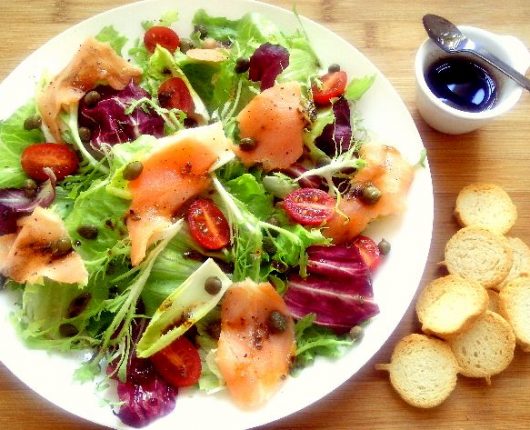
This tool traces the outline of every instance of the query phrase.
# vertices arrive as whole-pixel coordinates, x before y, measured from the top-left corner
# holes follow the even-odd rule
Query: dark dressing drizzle
[[[497,85],[493,77],[480,65],[470,60],[461,58],[448,58],[446,57],[434,63],[426,72],[426,80],[429,87],[434,94],[445,103],[457,109],[470,112],[479,112],[491,108],[495,102],[497,90],[496,89]]]

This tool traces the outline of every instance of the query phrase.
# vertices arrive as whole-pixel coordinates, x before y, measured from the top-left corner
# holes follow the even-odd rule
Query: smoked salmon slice
[[[67,66],[53,79],[38,98],[37,102],[39,111],[45,124],[57,143],[62,141],[59,120],[59,115],[63,109],[67,110],[78,102],[86,93],[100,84],[107,84],[118,91],[124,89],[131,80],[140,77],[142,73],[141,69],[132,66],[115,52],[109,44],[100,42],[93,38],[88,38],[80,47],[78,51]]]
[[[49,209],[37,207],[32,214],[19,219],[17,224],[20,229],[18,233],[0,236],[0,272],[5,276],[10,278],[19,283],[41,283],[44,277],[59,282],[86,285],[88,281],[88,274],[81,256],[71,248],[60,253],[54,250],[54,244],[61,240],[70,241],[66,228],[60,217]]]
[[[231,285],[222,300],[221,316],[221,331],[216,356],[216,362],[223,377],[230,395],[239,406],[248,409],[261,405],[273,395],[287,377],[295,350],[294,324],[286,305],[282,298],[270,283],[257,283],[248,280]],[[279,312],[285,319],[284,330],[279,332],[270,327],[270,318],[273,311]]]
[[[129,182],[129,189],[132,195],[132,201],[126,223],[131,243],[131,262],[135,267],[144,259],[148,247],[160,239],[160,234],[171,224],[171,220],[188,200],[206,191],[211,186],[210,170],[222,159],[233,154],[230,150],[231,141],[225,135],[220,122],[212,125],[182,130],[176,134],[158,140],[157,149],[142,161],[143,167],[142,173],[135,179]]]
[[[381,192],[381,198],[374,204],[365,204],[357,196],[346,196],[340,201],[338,210],[328,222],[323,230],[325,236],[331,238],[338,244],[349,241],[361,233],[371,221],[379,217],[399,213],[405,209],[406,195],[412,182],[414,173],[413,168],[402,156],[396,148],[375,143],[367,143],[360,148],[359,156],[366,161],[366,166],[357,172],[351,180],[352,187],[367,184],[374,184]]]
[[[255,144],[254,149],[245,151],[237,145],[235,151],[237,155],[246,166],[261,163],[265,171],[287,168],[303,154],[303,131],[306,124],[300,103],[301,92],[300,85],[296,82],[289,82],[276,85],[264,91],[252,99],[249,103],[239,114],[237,118],[239,124],[240,138],[251,138]]]

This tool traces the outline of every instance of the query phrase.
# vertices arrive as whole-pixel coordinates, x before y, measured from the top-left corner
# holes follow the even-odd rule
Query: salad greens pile
[[[211,15],[200,9],[193,18],[195,29],[190,36],[191,43],[198,47],[204,43],[205,34],[224,48],[227,58],[220,62],[197,61],[178,48],[174,54],[160,45],[150,54],[141,39],[131,42],[112,27],[104,27],[96,37],[99,41],[108,42],[119,55],[127,56],[143,71],[136,98],[127,100],[124,112],[143,124],[150,123],[145,133],[130,137],[128,142],[101,146],[98,151],[83,141],[79,123],[84,106],[63,113],[64,140],[78,150],[82,160],[78,171],[56,184],[54,200],[50,207],[64,222],[75,250],[82,258],[88,272],[88,284],[83,287],[44,279],[43,283],[20,285],[7,278],[6,287],[20,291],[22,306],[12,314],[21,337],[29,347],[59,351],[90,348],[95,354],[76,374],[82,380],[100,374],[102,363],[113,363],[115,375],[124,382],[131,352],[134,348],[134,322],[141,317],[151,318],[168,298],[211,257],[234,283],[249,278],[255,282],[270,281],[281,295],[288,289],[288,275],[294,273],[303,278],[308,274],[308,247],[331,245],[320,228],[306,227],[292,221],[277,201],[301,186],[300,179],[317,177],[330,192],[340,196],[335,176],[348,169],[363,167],[356,152],[362,142],[364,132],[354,105],[374,82],[374,75],[351,80],[344,93],[344,104],[316,110],[311,101],[310,90],[322,73],[320,62],[303,30],[285,36],[267,17],[251,13],[235,20]],[[295,178],[283,172],[264,172],[259,166],[248,168],[234,158],[215,171],[212,198],[228,219],[233,244],[219,251],[207,251],[194,240],[184,222],[177,222],[151,250],[140,265],[133,267],[130,262],[131,247],[125,222],[131,197],[123,172],[128,165],[151,153],[157,144],[157,138],[173,134],[189,126],[190,118],[198,125],[220,121],[227,137],[239,142],[237,115],[261,90],[259,82],[251,80],[247,73],[234,73],[239,58],[249,58],[264,43],[279,45],[288,51],[288,65],[276,78],[277,82],[297,81],[301,84],[309,118],[304,140],[307,154],[316,164],[324,159],[327,163],[311,169]],[[20,163],[22,152],[31,144],[46,141],[48,136],[39,128],[28,130],[22,125],[27,118],[37,115],[36,101],[31,100],[0,124],[0,209],[4,203],[2,190],[23,188],[28,179]],[[296,369],[308,365],[318,356],[337,357],[353,340],[315,323],[315,315],[309,314],[296,323]],[[219,306],[214,307],[196,323],[195,341],[200,347],[203,371],[198,387],[210,392],[222,388],[223,382],[211,358],[217,342],[208,329],[209,322],[219,319]],[[163,107],[157,100],[157,92],[169,75],[180,77],[186,84],[195,105],[194,118],[179,109]],[[155,25],[172,26],[178,19],[178,13],[170,12],[158,22],[143,22],[144,31]],[[96,237],[89,237],[79,226],[88,226],[96,228]],[[334,150],[317,142],[327,133]],[[109,104],[105,113],[112,118],[118,108]],[[118,100],[121,95],[112,93],[108,100]],[[124,52],[129,41],[133,46]]]

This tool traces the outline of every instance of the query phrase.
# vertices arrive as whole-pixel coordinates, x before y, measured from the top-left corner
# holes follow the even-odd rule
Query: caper
[[[235,68],[235,72],[239,74],[246,72],[249,68],[250,67],[250,63],[249,59],[240,57],[236,61]]]
[[[220,279],[216,276],[211,276],[206,279],[206,280],[204,284],[204,287],[207,293],[211,295],[215,295],[218,294],[222,287],[222,283]]]
[[[270,313],[268,317],[267,323],[269,328],[272,333],[280,333],[284,332],[287,328],[288,321],[285,315],[280,312],[275,310]]]
[[[386,240],[383,238],[378,244],[378,248],[380,252],[382,255],[386,255],[390,252],[391,248],[391,244]]]
[[[77,233],[82,237],[89,240],[92,240],[97,238],[99,232],[97,227],[93,225],[82,225],[77,228]]]
[[[328,67],[328,73],[332,73],[340,71],[341,69],[340,65],[336,63],[332,64]]]
[[[185,38],[180,40],[180,49],[182,53],[186,53],[189,50],[194,48],[194,44],[193,43],[190,39]]]
[[[206,26],[202,24],[198,24],[194,26],[194,31],[197,33],[199,33],[199,38],[204,38],[208,35],[208,31]]]
[[[24,122],[23,126],[25,130],[29,130],[38,129],[42,126],[42,121],[41,117],[37,116],[32,116],[27,118]]]
[[[79,330],[73,324],[69,323],[64,323],[59,326],[59,332],[61,336],[66,337],[72,337],[78,334]]]
[[[91,131],[89,128],[85,127],[79,127],[78,132],[80,140],[84,143],[86,143],[90,142],[91,136]]]
[[[84,100],[85,104],[89,107],[93,107],[101,100],[101,96],[99,92],[93,90],[89,92],[84,96]]]
[[[255,139],[249,137],[245,137],[240,140],[239,148],[243,151],[246,152],[254,150],[256,147],[256,143]]]
[[[23,190],[26,197],[31,198],[35,197],[37,193],[37,186],[36,182],[32,179],[27,179],[25,182]]]
[[[366,185],[362,190],[362,192],[361,197],[364,202],[368,204],[374,204],[380,199],[382,194],[380,190],[376,187],[373,185]]]
[[[139,161],[134,161],[126,165],[123,171],[123,178],[130,181],[136,179],[142,172],[143,168],[143,164]]]
[[[52,242],[52,243],[50,247],[51,249],[52,256],[56,258],[64,257],[72,251],[72,246],[71,241],[67,238],[62,238]]]
[[[349,336],[352,340],[356,340],[360,338],[362,336],[363,332],[362,326],[356,325],[352,327],[349,332]]]
[[[67,315],[68,318],[74,318],[80,315],[86,308],[91,298],[91,293],[85,292],[74,298],[71,302],[68,308]]]

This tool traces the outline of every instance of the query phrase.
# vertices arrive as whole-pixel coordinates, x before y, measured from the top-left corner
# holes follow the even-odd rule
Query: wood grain
[[[526,0],[461,0],[457,2],[450,0],[427,1],[377,0],[366,2],[343,0],[297,0],[296,5],[299,13],[324,24],[357,47],[375,63],[394,85],[412,114],[426,146],[434,184],[435,200],[434,234],[422,285],[440,274],[437,262],[442,261],[444,244],[457,228],[452,216],[456,194],[461,187],[473,181],[490,181],[500,184],[510,193],[519,210],[519,219],[511,234],[530,244],[530,99],[526,92],[512,111],[481,130],[462,136],[448,136],[435,132],[426,125],[418,114],[414,102],[414,88],[413,59],[417,48],[425,37],[420,18],[426,13],[437,13],[457,23],[478,26],[494,32],[514,35],[530,46],[530,2]],[[453,395],[440,407],[430,410],[415,409],[406,405],[393,391],[385,375],[374,370],[375,363],[389,360],[392,349],[399,338],[418,329],[418,324],[411,307],[394,333],[381,350],[357,375],[316,404],[297,414],[264,427],[263,430],[312,429],[403,429],[407,427],[461,429],[527,429],[530,425],[530,410],[528,403],[530,388],[530,355],[518,351],[511,366],[488,386],[483,381],[461,378]],[[0,79],[4,78],[20,61],[50,38],[76,23],[97,13],[130,2],[123,0],[47,0],[13,1],[1,0],[0,9]],[[95,429],[99,427],[63,412],[29,390],[0,365],[0,428],[7,430]],[[290,9],[293,2],[286,0],[268,0],[272,4]],[[192,423],[182,423],[188,428],[194,428]]]

